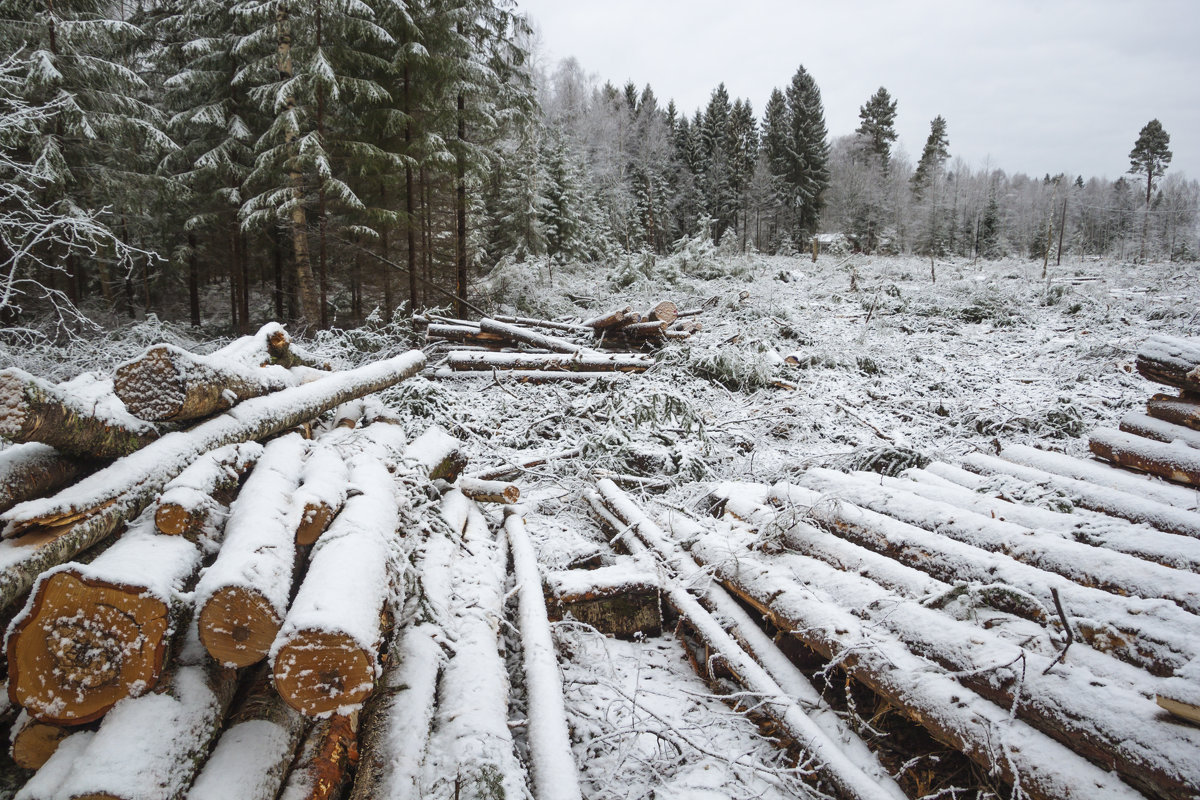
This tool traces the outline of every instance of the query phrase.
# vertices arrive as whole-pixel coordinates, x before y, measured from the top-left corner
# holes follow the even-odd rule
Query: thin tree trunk
[[[456,294],[458,298],[456,305],[456,316],[463,318],[466,314],[465,302],[467,291],[467,242],[465,168],[466,163],[465,154],[462,150],[466,143],[465,97],[461,91],[457,96],[458,118],[458,126],[457,133],[460,149],[457,160],[456,186],[456,206],[457,226],[456,249]]]
[[[239,332],[244,333],[248,331],[250,327],[249,300],[249,287],[245,238],[238,228],[235,232],[235,247],[236,263],[239,285],[240,310],[239,317],[242,328]]]
[[[410,315],[418,310],[417,260],[414,208],[415,204],[412,166],[410,160],[405,164],[406,206],[407,261],[409,269]],[[410,68],[406,62],[404,69],[403,83],[404,109],[407,118],[405,132],[405,149],[407,158],[412,159],[411,83]]]
[[[1060,222],[1058,246],[1056,261],[1056,266],[1060,266],[1061,262],[1067,209],[1068,197],[1064,197]]]
[[[201,323],[199,288],[199,268],[197,252],[198,245],[195,234],[189,232],[188,236],[189,254],[189,268],[188,279],[190,320],[192,327],[199,328]]]
[[[282,321],[284,317],[284,275],[282,246],[280,240],[280,231],[277,226],[271,235],[274,267],[274,300],[276,321]]]

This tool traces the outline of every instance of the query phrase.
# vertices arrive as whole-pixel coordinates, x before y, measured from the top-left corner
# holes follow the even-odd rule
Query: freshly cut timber
[[[670,325],[675,322],[679,315],[679,310],[677,305],[670,301],[664,301],[655,305],[646,315],[647,321],[658,321]]]
[[[544,578],[551,616],[555,621],[570,617],[595,628],[602,633],[620,638],[633,638],[639,634],[649,636],[659,635],[662,629],[661,583],[655,573],[628,565],[618,564],[598,568],[549,571]]]
[[[622,336],[632,339],[661,338],[664,334],[667,328],[667,323],[659,321],[648,321],[627,325],[619,329],[618,333]]]
[[[36,442],[28,442],[14,445],[0,451],[0,512],[6,511],[18,503],[46,495],[68,485],[93,469],[85,462],[67,457],[48,445]]]
[[[1179,397],[1163,394],[1155,394],[1147,403],[1147,412],[1149,416],[1171,423],[1200,431],[1200,402],[1184,397]]]
[[[92,400],[86,400],[70,390],[71,384],[56,386],[16,368],[0,371],[0,436],[15,442],[39,442],[49,445],[64,454],[83,458],[110,459],[128,455],[160,437],[158,429],[154,426],[133,418],[119,409],[119,404],[99,405]],[[99,382],[90,381],[88,385],[94,389]]]
[[[461,443],[438,426],[432,426],[411,442],[404,452],[404,459],[410,468],[431,480],[442,479],[453,483],[466,465],[467,457],[461,448]]]
[[[509,341],[507,336],[481,331],[478,325],[448,324],[430,324],[425,332],[428,340],[441,340],[457,342],[465,342],[480,345],[502,345]]]
[[[1137,371],[1151,381],[1180,388],[1189,391],[1200,391],[1200,340],[1157,335],[1150,338],[1139,348],[1136,363]]]
[[[623,379],[625,373],[613,371],[582,371],[544,370],[514,370],[495,373],[496,378],[505,382],[513,382],[527,384],[568,383],[588,383],[595,380],[605,383]],[[434,376],[439,379],[468,378],[483,377],[479,371],[467,371],[442,368],[435,371]]]
[[[529,318],[495,315],[494,319],[505,323],[545,328],[552,330],[558,330],[575,333],[586,331],[587,326],[581,323],[561,322]]]
[[[355,711],[348,714],[334,714],[311,725],[304,737],[280,795],[280,800],[335,800],[342,797],[357,759],[359,712]]]
[[[196,663],[188,661],[175,666],[157,690],[121,704],[106,715],[98,730],[78,749],[51,797],[60,798],[119,800],[145,800],[149,798],[182,798],[202,764],[232,702],[238,684],[236,671],[222,669],[207,659]],[[63,742],[60,752],[77,738],[77,733]]]
[[[53,756],[62,740],[73,732],[72,728],[38,721],[23,709],[12,727],[9,738],[11,742],[11,755],[14,763],[23,769],[38,770]]]
[[[623,309],[617,310],[604,315],[587,320],[582,323],[584,327],[588,327],[599,331],[600,330],[618,327],[629,323],[636,320],[630,319],[631,306],[627,306]]]
[[[300,486],[295,498],[295,504],[303,510],[295,534],[296,545],[307,546],[313,544],[324,532],[342,507],[347,498],[349,476],[345,461],[332,443],[324,437],[311,442],[300,476]]]
[[[447,364],[451,370],[462,371],[521,370],[619,371],[626,372],[643,372],[655,364],[652,359],[635,355],[577,354],[496,353],[464,351],[449,353]]]
[[[115,392],[131,413],[142,419],[157,421],[182,421],[203,418],[228,409],[240,401],[272,393],[296,385],[298,380],[284,368],[272,366],[264,367],[248,366],[235,360],[212,356],[200,356],[172,345],[161,344],[150,348],[137,358],[118,367],[114,379]]]
[[[1146,414],[1136,413],[1130,413],[1121,419],[1119,429],[1123,432],[1161,442],[1182,441],[1192,448],[1200,448],[1200,432],[1192,428],[1164,421]]]
[[[195,603],[200,640],[210,655],[221,664],[241,668],[264,659],[281,626],[292,591],[296,533],[302,510],[294,501],[306,449],[305,441],[293,433],[270,441],[237,500],[231,506],[220,551],[195,588]]]
[[[0,516],[4,537],[25,533],[21,545],[0,548],[0,609],[8,606],[27,591],[39,573],[64,562],[111,535],[119,524],[137,515],[154,500],[166,484],[203,453],[226,444],[269,437],[347,401],[389,387],[417,373],[425,365],[424,355],[416,350],[401,355],[242,404],[237,411],[200,424],[186,432],[173,433],[49,498],[23,502]]]
[[[383,633],[381,616],[391,585],[390,559],[400,511],[395,485],[385,465],[368,450],[354,455],[350,463],[351,481],[361,493],[347,500],[344,508],[312,550],[308,570],[270,652],[276,690],[292,706],[306,715],[318,715],[360,706],[373,689],[378,670],[377,655]]]
[[[87,565],[71,564],[49,571],[38,580],[26,605],[10,625],[7,641],[8,685],[9,697],[40,721],[58,724],[80,724],[99,718],[121,699],[150,690],[158,683],[172,636],[184,618],[185,606],[179,594],[188,589],[202,562],[199,547],[181,537],[163,537],[151,531],[148,519]]]
[[[463,476],[456,483],[457,488],[466,496],[476,501],[506,504],[512,504],[518,502],[520,498],[520,488],[514,484],[500,481],[486,481]]]
[[[510,510],[505,519],[504,528],[512,558],[519,602],[519,626],[522,642],[522,660],[528,700],[530,762],[532,767],[533,793],[536,800],[580,800],[581,794],[567,722],[562,682],[545,603],[536,553],[526,531],[523,516]]]
[[[220,738],[187,795],[187,800],[230,800],[229,787],[237,787],[238,800],[275,800],[279,792],[306,727],[306,719],[284,703],[269,682],[269,672],[263,664],[255,673],[238,708],[231,715]]]
[[[1091,435],[1089,447],[1093,453],[1122,466],[1150,473],[1176,482],[1195,486],[1200,485],[1200,451],[1180,441],[1164,443],[1147,439],[1111,429],[1096,429]]]
[[[479,324],[481,332],[497,335],[513,341],[522,343],[554,352],[565,353],[584,353],[589,352],[588,348],[573,343],[561,338],[546,335],[518,326],[488,318],[481,319]]]
[[[245,442],[222,447],[201,456],[167,484],[157,504],[155,512],[155,526],[159,532],[168,535],[182,535],[194,538],[204,535],[214,536],[224,511],[236,495],[241,477],[252,468],[262,452],[262,446],[255,442]]]

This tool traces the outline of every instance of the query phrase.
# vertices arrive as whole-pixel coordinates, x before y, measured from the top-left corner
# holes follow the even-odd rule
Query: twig
[[[1052,588],[1051,592],[1054,603],[1063,625],[1066,636],[1066,643],[1062,650],[1055,659],[1042,673],[1047,675],[1053,667],[1064,660],[1068,650],[1074,640],[1074,638],[1068,618],[1061,602],[1057,588]]]
[[[877,427],[873,424],[859,416],[850,410],[844,405],[838,401],[834,400],[833,404],[850,417],[869,428],[880,438],[886,441],[894,443],[894,438],[884,433]]]

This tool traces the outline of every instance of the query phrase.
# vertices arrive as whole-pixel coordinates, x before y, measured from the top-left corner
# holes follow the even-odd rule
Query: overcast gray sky
[[[648,82],[664,105],[670,97],[688,114],[705,105],[716,84],[724,82],[732,97],[748,98],[759,117],[772,88],[785,86],[802,63],[821,87],[830,137],[854,132],[859,108],[881,84],[898,100],[897,128],[901,144],[915,162],[935,115],[947,118],[952,153],[979,168],[985,164],[1031,175],[1061,172],[1115,178],[1128,171],[1128,154],[1143,124],[1157,117],[1169,134],[1174,157],[1169,171],[1200,179],[1200,0],[695,0],[517,0],[541,29],[541,57],[548,70],[563,57],[575,55],[586,71],[620,86],[631,78],[640,88]]]

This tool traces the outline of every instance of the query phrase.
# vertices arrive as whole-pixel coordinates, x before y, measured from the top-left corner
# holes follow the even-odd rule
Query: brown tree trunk
[[[1147,404],[1147,412],[1150,416],[1164,421],[1196,430],[1200,430],[1200,402],[1186,397],[1177,397],[1165,394],[1155,394]]]
[[[465,179],[466,175],[466,157],[462,150],[466,145],[465,94],[460,92],[457,97],[458,120],[457,133],[460,149],[457,160],[456,183],[456,218],[457,224],[456,247],[456,294],[458,298],[456,305],[456,315],[461,318],[466,316],[466,304],[468,276],[467,269],[467,211]],[[461,24],[458,33],[462,35]]]
[[[358,711],[348,715],[336,714],[314,723],[304,738],[281,795],[291,800],[335,800],[343,795],[358,760]]]
[[[72,483],[95,468],[90,463],[66,457],[50,446],[35,441],[16,445],[0,451],[0,514],[18,503],[31,499],[44,496]]]
[[[1200,486],[1200,451],[1181,442],[1165,443],[1109,429],[1098,429],[1092,433],[1089,443],[1091,453],[1121,466],[1149,473],[1179,483],[1192,486]]]
[[[188,284],[190,320],[192,327],[199,328],[201,324],[199,263],[198,262],[198,245],[195,233],[189,232],[188,237],[189,254],[188,259]]]

